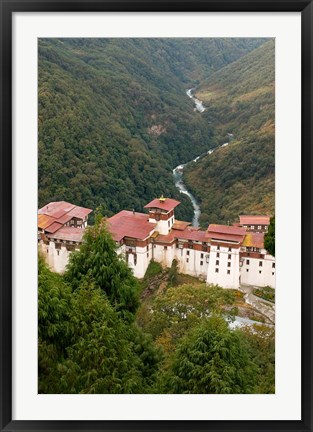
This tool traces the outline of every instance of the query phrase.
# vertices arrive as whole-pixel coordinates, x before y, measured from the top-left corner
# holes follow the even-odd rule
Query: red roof
[[[41,229],[45,229],[51,225],[55,222],[55,218],[43,214],[39,214],[38,217],[38,227]]]
[[[264,248],[264,233],[255,233],[250,231],[250,232],[246,234],[243,244],[243,246],[250,247],[254,247],[262,249]]]
[[[70,211],[71,209],[75,207],[76,206],[72,204],[67,202],[61,201],[57,201],[59,202],[52,202],[41,208],[38,212],[40,214],[44,214],[50,216],[51,216],[57,219],[61,217],[66,213]]]
[[[263,215],[242,215],[240,216],[239,217],[241,226],[242,225],[269,225],[270,223],[270,216]]]
[[[227,234],[237,235],[241,236],[246,234],[246,229],[241,227],[231,226],[226,225],[210,224],[208,228],[208,232],[212,233],[216,233]]]
[[[93,211],[90,209],[77,206],[76,205],[73,209],[68,212],[68,216],[69,215],[76,218],[83,219],[89,214]]]
[[[246,232],[245,228],[239,227],[222,225],[210,224],[207,231],[206,236],[208,238],[219,240],[219,241],[223,241],[242,242],[246,233]]]
[[[172,225],[172,229],[179,230],[184,230],[190,225],[192,224],[189,222],[175,220],[174,224]]]
[[[174,234],[175,238],[180,239],[190,240],[193,241],[206,242],[207,240],[206,236],[206,232],[201,230],[196,230],[187,228],[183,231],[174,231]]]
[[[54,233],[66,223],[70,220],[75,217],[80,219],[84,219],[93,210],[73,205],[73,204],[63,201],[57,202],[52,202],[38,210],[38,228],[43,229],[48,233]]]
[[[155,199],[151,201],[151,202],[144,206],[144,208],[155,208],[167,211],[167,212],[170,211],[180,204],[180,202],[170,198],[165,198],[163,199]]]
[[[156,223],[149,223],[148,219],[148,215],[146,214],[123,210],[117,214],[108,219],[107,218],[107,222],[108,228],[112,236],[115,241],[119,241],[125,237],[129,237],[138,239],[143,240],[149,236],[156,226]]]
[[[56,239],[57,240],[61,240],[72,241],[81,243],[84,232],[84,230],[80,228],[70,227],[62,227],[56,232],[52,234],[50,234],[46,235],[50,238]]]
[[[45,229],[46,232],[49,233],[53,233],[55,232],[63,226],[63,225],[58,222],[54,222],[46,228]]]

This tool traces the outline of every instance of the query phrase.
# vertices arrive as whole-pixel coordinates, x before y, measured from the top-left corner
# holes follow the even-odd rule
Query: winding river
[[[194,211],[194,215],[192,221],[192,225],[195,227],[199,227],[199,218],[201,214],[200,206],[197,200],[187,188],[183,181],[183,172],[185,167],[189,164],[198,162],[198,160],[205,156],[214,152],[218,148],[227,146],[229,143],[227,142],[215,149],[211,149],[204,153],[198,156],[194,159],[186,163],[179,165],[173,169],[173,174],[175,185],[180,192],[188,196],[192,204]],[[205,107],[203,106],[203,102],[193,96],[192,91],[193,93],[194,88],[186,90],[187,96],[193,100],[195,104],[195,109],[201,113],[205,111]],[[230,140],[233,139],[233,134],[229,133],[228,136]]]

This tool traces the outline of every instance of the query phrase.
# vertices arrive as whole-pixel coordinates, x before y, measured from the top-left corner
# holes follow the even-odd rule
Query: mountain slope
[[[204,117],[194,112],[192,103],[185,93],[186,89],[227,64],[242,56],[265,41],[261,39],[39,39],[39,206],[53,200],[65,200],[94,209],[100,206],[105,214],[109,215],[124,208],[141,210],[143,205],[152,198],[162,194],[183,200],[178,217],[191,219],[191,205],[186,197],[179,195],[173,184],[172,169],[177,164],[190,159],[204,150],[212,140],[213,129]]]
[[[219,148],[213,153],[186,167],[184,174],[184,180],[188,187],[200,201],[202,213],[200,221],[203,225],[220,222],[228,223],[237,220],[239,214],[274,214],[275,174],[275,146],[274,77],[275,73],[274,62],[275,47],[274,40],[270,40],[247,55],[218,71],[200,85],[196,90],[196,96],[204,102],[206,109],[204,116],[210,124],[215,126],[212,142],[214,146],[229,142],[227,146]]]

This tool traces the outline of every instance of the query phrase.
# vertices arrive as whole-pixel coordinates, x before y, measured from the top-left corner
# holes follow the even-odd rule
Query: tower
[[[156,229],[159,233],[163,235],[167,235],[170,231],[175,221],[174,211],[175,207],[181,203],[173,199],[168,198],[164,198],[163,195],[161,197],[153,200],[144,207],[149,210],[149,223],[157,223]]]

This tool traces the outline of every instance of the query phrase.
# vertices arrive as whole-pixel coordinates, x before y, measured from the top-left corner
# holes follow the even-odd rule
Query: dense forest
[[[186,89],[197,85],[205,79],[264,43],[264,39],[216,39],[40,39],[38,47],[39,83],[39,132],[39,207],[51,201],[63,200],[94,209],[99,208],[108,216],[122,209],[135,209],[140,211],[145,203],[162,194],[181,200],[182,204],[177,211],[179,218],[191,220],[192,208],[188,198],[179,194],[173,183],[172,174],[173,167],[192,158],[218,143],[213,127],[207,116],[194,112],[192,101],[185,95]]]
[[[240,292],[205,284],[194,278],[178,273],[175,260],[170,270],[163,269],[159,263],[151,262],[144,279],[140,281],[135,279],[123,259],[116,254],[114,242],[99,219],[95,225],[87,229],[84,243],[79,251],[72,254],[68,268],[63,276],[50,271],[40,256],[38,265],[39,304],[38,315],[39,393],[57,394],[62,393],[170,393],[181,394],[199,393],[203,394],[270,393],[275,393],[275,376],[274,329],[261,323],[262,317],[255,316],[255,326],[231,329],[230,324],[242,305],[247,312]]]
[[[191,221],[193,210],[188,197],[179,193],[174,183],[173,168],[215,148],[213,153],[188,164],[184,170],[183,180],[199,202],[202,212],[200,223],[205,227],[209,222],[232,223],[242,213],[274,213],[274,40],[246,38],[184,39],[38,39],[38,157],[38,207],[53,201],[67,201],[95,210],[79,250],[72,253],[65,274],[51,272],[40,255],[38,269],[38,393],[137,393],[198,394],[275,393],[275,331],[271,322],[245,302],[243,292],[222,288],[179,273],[176,260],[168,270],[152,260],[143,279],[136,279],[121,256],[117,256],[116,247],[100,216],[109,216],[123,209],[142,211],[143,205],[160,195],[176,198],[183,203],[175,211],[176,218]],[[205,112],[194,110],[194,103],[185,93],[190,88],[205,105]],[[274,218],[266,240],[275,253]],[[236,325],[237,317],[250,324],[242,327]]]
[[[200,221],[204,227],[209,223],[230,223],[238,220],[238,214],[274,214],[275,174],[275,122],[274,100],[275,88],[274,84],[275,72],[275,45],[274,40],[270,40],[244,57],[225,67],[200,84],[196,90],[196,96],[204,102],[206,109],[202,116],[209,124],[214,125],[214,138],[220,146],[228,141],[229,145],[220,148],[213,153],[201,159],[196,163],[188,164],[184,172],[184,181],[200,202],[202,213]]]

